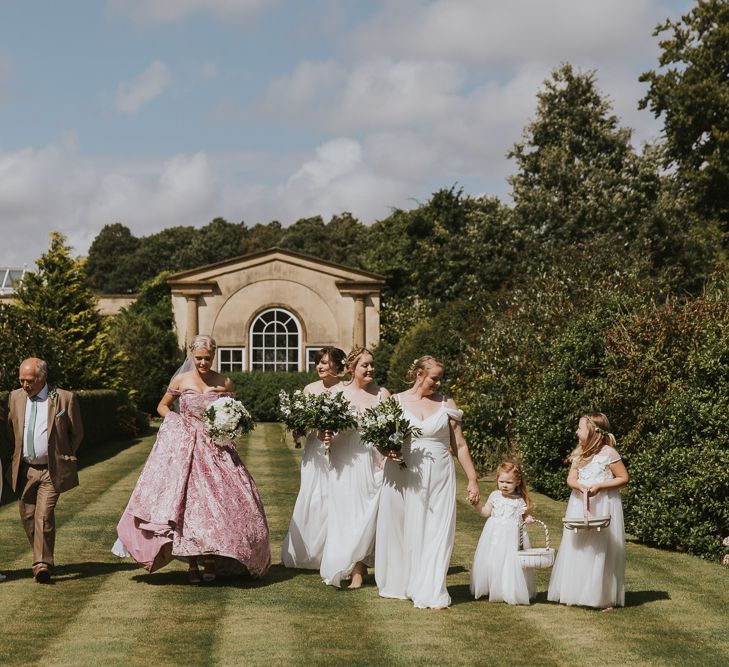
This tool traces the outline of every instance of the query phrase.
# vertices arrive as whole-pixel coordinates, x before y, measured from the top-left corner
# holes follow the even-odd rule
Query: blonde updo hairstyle
[[[580,443],[573,451],[570,457],[573,463],[580,467],[585,465],[605,446],[616,447],[616,441],[615,437],[611,431],[610,423],[606,415],[600,412],[593,412],[581,416],[585,419],[589,434],[584,444]]]
[[[445,365],[437,359],[430,355],[424,355],[415,359],[409,367],[406,373],[406,379],[411,384],[415,384],[419,372],[424,371],[431,366],[440,366],[442,369]]]
[[[355,346],[346,357],[344,361],[344,365],[348,373],[353,377],[355,368],[364,354],[369,354],[373,356],[371,351],[365,347],[361,346]]]
[[[191,354],[198,349],[205,349],[209,351],[214,355],[217,347],[216,342],[211,336],[198,334],[199,335],[194,336],[188,347]]]

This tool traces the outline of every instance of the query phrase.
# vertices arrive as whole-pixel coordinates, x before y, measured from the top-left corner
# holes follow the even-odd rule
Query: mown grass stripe
[[[662,665],[690,663],[717,665],[729,663],[729,644],[724,627],[724,610],[729,602],[725,569],[695,558],[628,543],[627,607],[610,613],[567,607],[545,602],[549,570],[536,572],[540,594],[536,603],[526,608],[472,600],[468,588],[471,562],[484,520],[464,502],[465,479],[459,470],[457,532],[448,584],[454,603],[450,611],[414,610],[410,602],[380,599],[371,580],[359,591],[336,590],[323,584],[318,574],[286,570],[278,562],[278,553],[298,490],[300,453],[282,439],[280,425],[261,425],[240,450],[263,495],[270,523],[274,566],[263,582],[240,579],[198,587],[187,586],[184,566],[177,562],[152,575],[112,556],[108,550],[115,537],[114,528],[154,440],[150,437],[82,471],[82,487],[62,497],[59,507],[59,576],[54,586],[38,586],[18,571],[29,564],[30,553],[14,504],[0,508],[0,567],[13,577],[0,586],[0,665],[37,665],[125,664],[192,665],[282,664],[351,665],[379,664],[406,665],[481,664],[495,663],[557,665],[580,663]],[[547,520],[555,543],[559,542],[564,505],[534,493],[539,517]],[[492,477],[481,482],[484,498],[494,487]]]

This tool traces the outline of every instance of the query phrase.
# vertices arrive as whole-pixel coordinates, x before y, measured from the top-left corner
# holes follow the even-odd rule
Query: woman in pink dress
[[[117,528],[119,539],[113,550],[118,555],[130,555],[151,573],[178,557],[188,561],[190,582],[211,581],[219,574],[241,574],[247,572],[256,577],[264,576],[271,564],[269,533],[264,510],[256,485],[234,447],[217,444],[209,437],[202,412],[220,396],[233,396],[233,381],[211,370],[216,345],[210,336],[196,336],[191,343],[188,361],[173,378],[157,409],[164,419],[154,445]],[[179,414],[171,410],[173,404],[179,400]],[[201,576],[197,561],[202,561],[204,569]]]

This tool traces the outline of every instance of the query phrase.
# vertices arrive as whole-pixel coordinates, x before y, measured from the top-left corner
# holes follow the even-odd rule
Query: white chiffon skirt
[[[330,447],[330,466],[328,476],[328,511],[327,534],[319,572],[326,584],[340,587],[342,580],[349,578],[356,563],[361,561],[368,566],[374,565],[375,536],[377,515],[383,476],[381,465],[381,456],[372,448],[363,443],[357,431],[346,431],[335,435]]]
[[[502,601],[514,605],[528,605],[537,593],[533,570],[529,569],[522,569],[517,557],[518,547],[518,519],[492,517],[487,520],[478,543],[471,572],[470,590],[476,599],[487,596],[490,601]],[[524,547],[529,548],[528,537],[525,537]]]
[[[408,468],[401,468],[391,460],[385,463],[386,476],[378,520],[375,574],[380,596],[411,600],[415,608],[436,608],[450,605],[451,599],[446,586],[446,579],[455,537],[456,499],[456,475],[451,454],[442,442],[422,439],[413,443],[405,458]]]
[[[281,560],[285,567],[316,570],[320,567],[327,535],[329,458],[326,453],[324,443],[317,438],[315,431],[308,434],[303,448],[300,489],[297,497],[288,531],[281,547]]]
[[[625,544],[624,523],[621,497],[619,490],[609,489],[600,492],[591,499],[591,515],[596,516],[611,516],[610,526],[599,530],[564,530],[561,543],[551,575],[547,599],[569,605],[579,605],[600,608],[615,606],[624,606]],[[564,516],[582,518],[583,501],[580,493],[573,490]]]

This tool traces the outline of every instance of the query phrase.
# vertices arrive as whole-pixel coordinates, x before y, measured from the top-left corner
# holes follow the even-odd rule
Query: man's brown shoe
[[[48,566],[44,564],[40,564],[34,568],[34,578],[37,583],[50,583],[51,577],[50,570]]]

